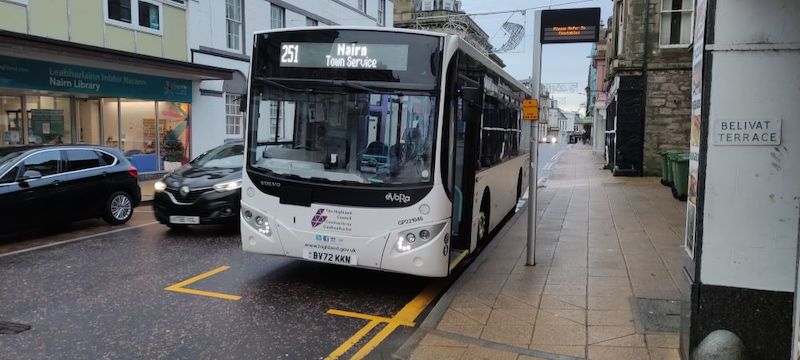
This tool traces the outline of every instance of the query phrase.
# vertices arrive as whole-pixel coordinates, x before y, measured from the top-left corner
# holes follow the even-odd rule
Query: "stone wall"
[[[647,86],[647,97],[644,136],[644,175],[661,176],[661,160],[659,152],[668,149],[678,149],[688,151],[689,147],[691,99],[691,70],[658,70],[650,69],[648,73]]]

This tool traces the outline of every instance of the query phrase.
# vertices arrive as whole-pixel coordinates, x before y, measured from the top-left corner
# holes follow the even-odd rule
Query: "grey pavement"
[[[601,168],[602,164],[587,145],[573,145],[558,159],[547,187],[539,189],[536,266],[525,266],[526,217],[524,210],[509,221],[505,228],[440,301],[418,331],[406,345],[396,355],[416,359],[679,359],[677,329],[654,331],[642,326],[639,299],[678,300],[688,297],[689,286],[682,274],[684,203],[673,199],[668,189],[660,185],[657,178],[615,178]]]

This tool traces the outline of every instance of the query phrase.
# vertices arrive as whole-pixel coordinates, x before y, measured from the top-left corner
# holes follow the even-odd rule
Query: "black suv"
[[[99,146],[79,145],[59,145],[55,146],[17,146],[0,148],[0,232],[5,233],[27,228],[61,224],[84,219],[101,217],[111,225],[126,223],[133,215],[133,210],[141,201],[141,193],[138,183],[138,172],[118,150]]]
[[[242,171],[244,164],[244,146],[242,142],[232,142],[212,149],[200,155],[189,163],[167,175],[155,183],[155,191],[153,205],[155,216],[159,222],[175,229],[182,229],[190,225],[205,224],[215,224],[238,225],[241,195]]]

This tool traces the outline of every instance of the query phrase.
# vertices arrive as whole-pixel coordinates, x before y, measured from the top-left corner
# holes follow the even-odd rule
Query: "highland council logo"
[[[316,228],[318,226],[322,224],[326,221],[327,217],[326,215],[323,215],[325,209],[318,209],[311,221],[312,228]]]

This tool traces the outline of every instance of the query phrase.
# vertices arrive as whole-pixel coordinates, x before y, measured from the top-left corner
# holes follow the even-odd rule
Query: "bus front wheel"
[[[483,200],[482,200],[479,214],[478,235],[478,245],[481,246],[485,245],[488,240],[489,234],[489,221],[490,217],[488,196],[484,196]]]

